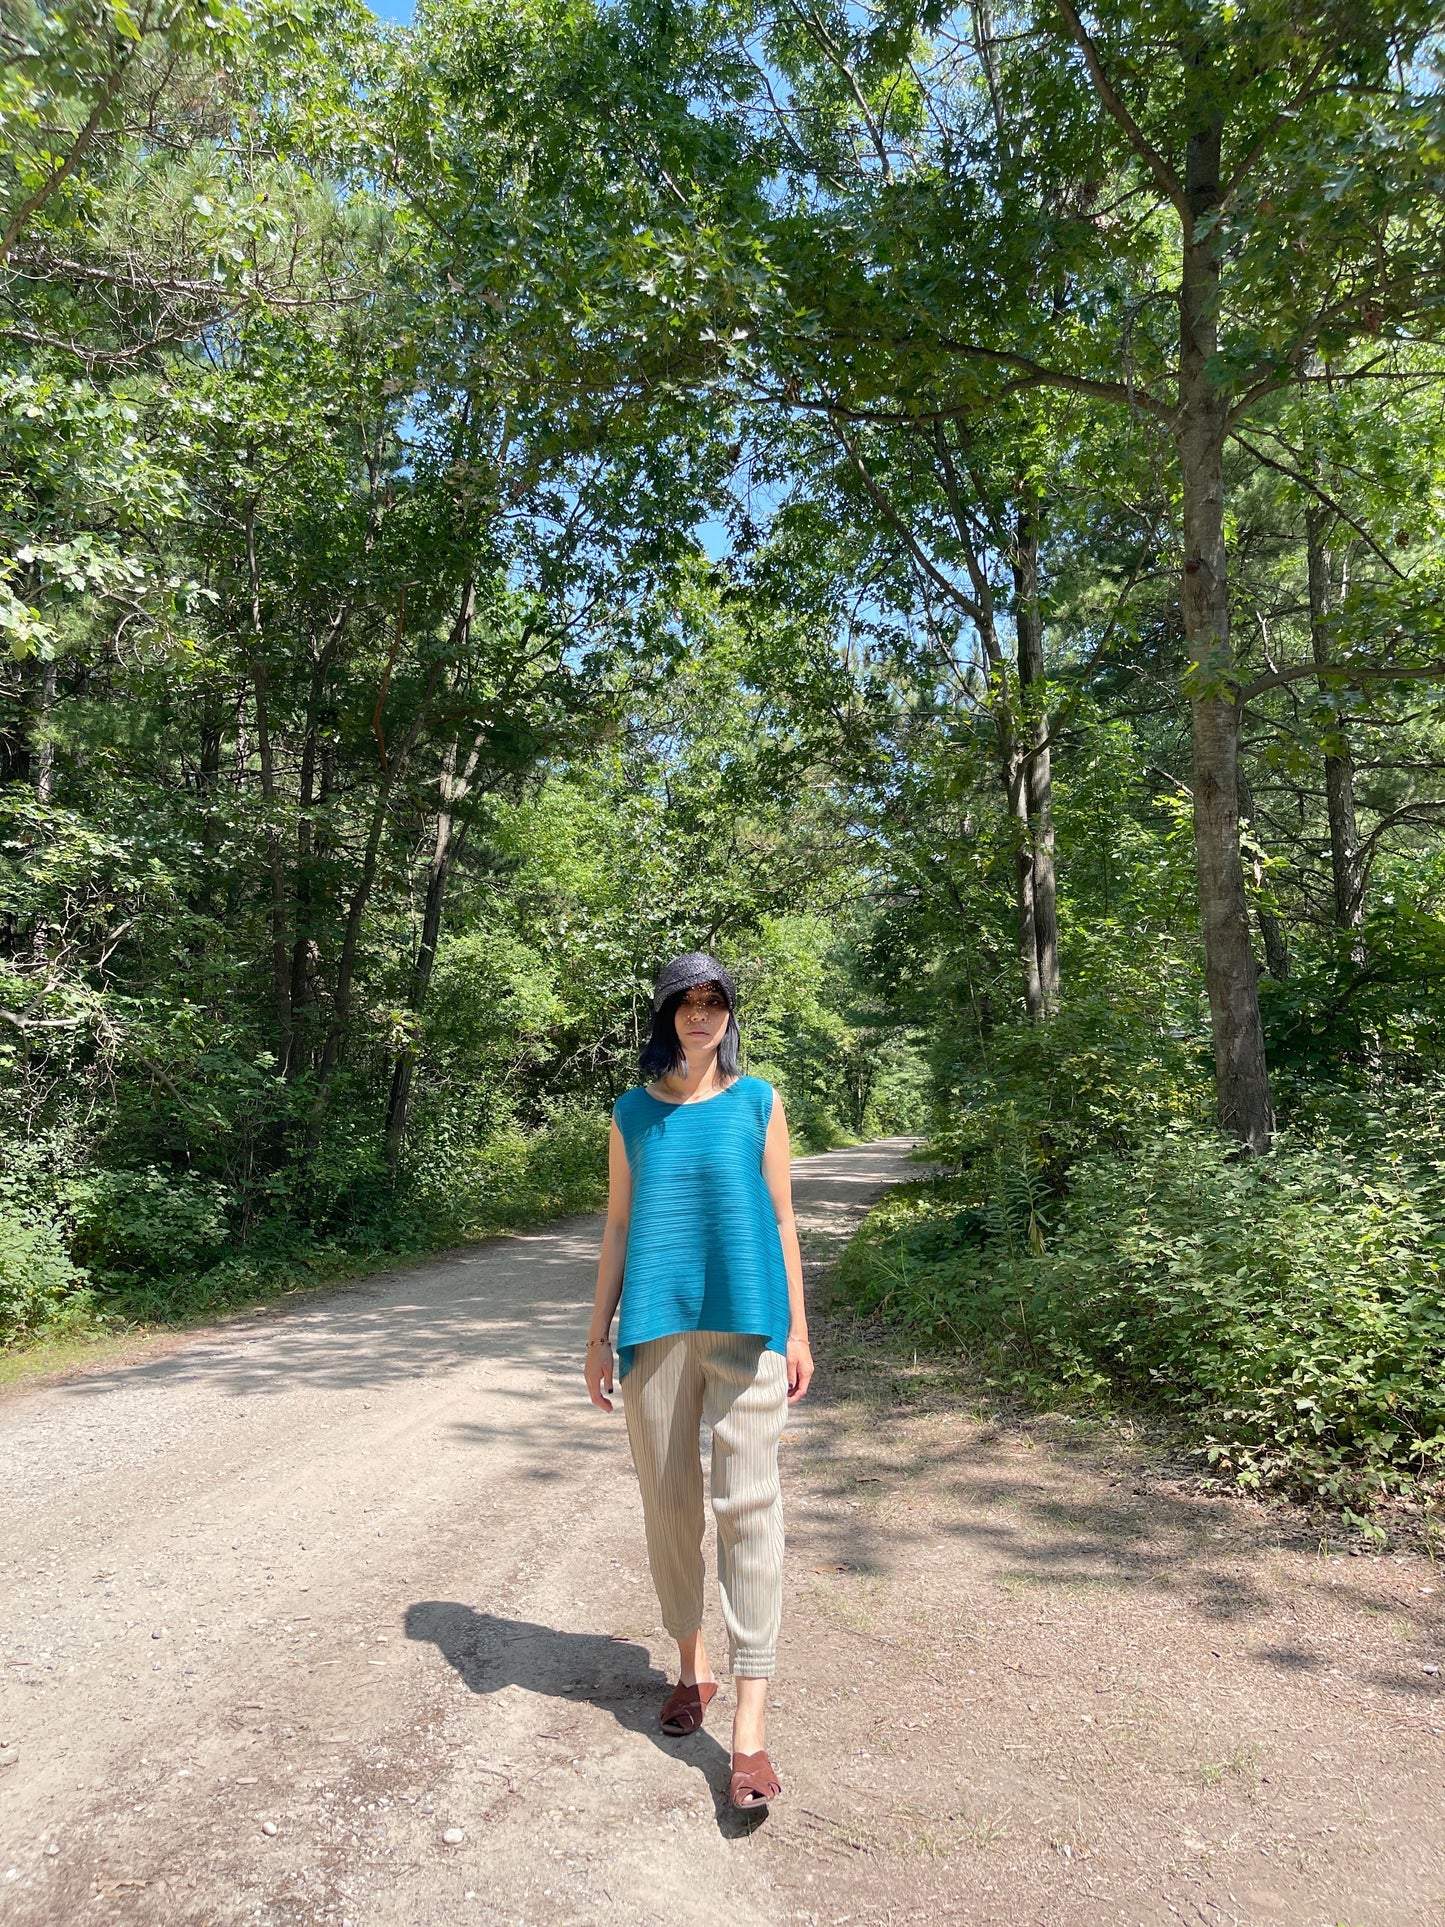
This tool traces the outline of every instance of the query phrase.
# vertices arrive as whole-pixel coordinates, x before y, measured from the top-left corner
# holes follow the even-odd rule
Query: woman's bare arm
[[[778,1223],[788,1283],[790,1322],[787,1356],[789,1402],[795,1402],[805,1395],[814,1370],[808,1335],[801,1256],[792,1199],[790,1139],[781,1096],[775,1091],[763,1153],[762,1168]]]
[[[613,1390],[614,1378],[610,1329],[621,1295],[632,1195],[631,1173],[622,1136],[614,1120],[609,1134],[609,1195],[585,1365],[586,1384],[591,1402],[608,1413],[614,1408],[608,1394]]]

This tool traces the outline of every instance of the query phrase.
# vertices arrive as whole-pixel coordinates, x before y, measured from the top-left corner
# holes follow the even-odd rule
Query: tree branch
[[[1360,853],[1373,855],[1375,847],[1385,832],[1399,824],[1412,821],[1429,822],[1445,810],[1445,799],[1419,799],[1411,803],[1400,807],[1381,818],[1369,835],[1361,841]]]
[[[944,424],[935,423],[934,447],[943,475],[952,518],[964,553],[965,563],[980,611],[991,611],[992,595],[991,586],[978,556],[948,444]],[[975,495],[983,499],[975,483]]]
[[[1164,158],[1148,139],[1106,74],[1096,48],[1071,0],[1056,0],[1059,10],[1082,54],[1096,93],[1105,108],[1123,130],[1136,153],[1145,162],[1161,192],[1168,198],[1179,214],[1188,240],[1192,233],[1194,216],[1182,183]]]
[[[1017,370],[1028,378],[1026,385],[1056,387],[1129,406],[1140,406],[1166,423],[1172,421],[1173,410],[1148,392],[1132,388],[1128,384],[1073,374],[1043,365],[1026,356],[1008,351],[992,349],[943,337],[937,343],[944,351],[965,357],[989,361]]]
[[[946,337],[936,337],[936,345],[945,352],[962,358],[986,361],[1019,372],[1023,379],[1001,391],[1010,394],[1041,386],[1053,387],[1130,407],[1140,407],[1164,423],[1172,424],[1174,409],[1145,390],[1130,387],[1127,383],[1074,374],[1047,366],[1021,354]],[[852,418],[915,422],[932,419],[954,419],[965,411],[947,408],[908,414],[850,409],[836,400],[812,402],[784,393],[764,393],[763,399],[786,400],[797,406],[818,408],[830,413],[845,412]],[[829,339],[845,344],[858,339],[840,330],[832,330]],[[896,338],[884,344],[896,348],[909,345]]]
[[[834,417],[834,429],[848,457],[869,495],[895,533],[901,537],[917,565],[942,593],[951,600],[982,630],[985,620],[984,612],[978,604],[937,567],[899,515],[887,494],[870,474],[840,418]]]
[[[1288,351],[1272,368],[1239,397],[1226,414],[1225,433],[1232,432],[1236,421],[1249,412],[1258,401],[1292,383],[1300,380],[1302,367],[1330,315],[1339,309],[1333,293],[1331,299],[1318,309],[1309,327],[1298,335]],[[1338,276],[1333,291],[1338,293]]]
[[[1266,455],[1236,430],[1230,430],[1231,437],[1264,466],[1283,475],[1311,493],[1357,533],[1378,558],[1401,580],[1407,580],[1406,575],[1374,540],[1365,528],[1332,497],[1309,477]]]
[[[1336,678],[1344,682],[1430,680],[1445,682],[1445,662],[1423,665],[1398,665],[1390,666],[1310,663],[1292,665],[1272,671],[1236,689],[1236,701],[1245,704],[1271,689],[1314,677],[1323,679]]]
[[[123,348],[97,348],[84,346],[74,341],[36,333],[20,327],[0,327],[0,339],[18,342],[28,346],[71,355],[88,368],[115,366],[135,360],[193,337],[198,330],[194,324],[155,335]]]
[[[8,260],[9,252],[28,221],[73,174],[95,134],[129,67],[129,56],[123,54],[103,87],[89,116],[77,135],[65,162],[51,170],[36,188],[20,205],[0,239],[0,265]]]
[[[789,0],[790,10],[822,48],[847,85],[861,116],[879,160],[884,180],[892,182],[892,169],[881,129],[876,125],[857,81],[842,54],[820,23],[793,0]]]
[[[1328,60],[1328,50],[1321,54],[1308,78],[1292,99],[1280,109],[1238,165],[1222,189],[1219,205],[1221,213],[1229,207],[1237,191],[1250,174],[1271,140],[1287,118],[1297,112],[1311,97]]]

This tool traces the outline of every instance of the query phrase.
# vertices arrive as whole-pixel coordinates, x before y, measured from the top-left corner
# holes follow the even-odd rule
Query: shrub
[[[112,1290],[203,1270],[222,1256],[228,1237],[225,1190],[218,1182],[186,1173],[174,1174],[151,1167],[141,1171],[96,1169],[72,1179],[64,1188],[64,1200],[75,1222],[73,1250],[89,1267],[96,1284]]]
[[[1045,1318],[1067,1350],[1085,1353],[1115,1381],[1197,1415],[1216,1463],[1248,1485],[1287,1481],[1351,1503],[1445,1463],[1445,1257],[1429,1176],[1399,1159],[1372,1158],[1339,1140],[1279,1145],[1267,1158],[1243,1158],[1215,1134],[1197,1130],[1156,1140],[1133,1157],[1094,1160],[1076,1174],[1058,1247],[1039,1272]]]
[[[556,1104],[542,1125],[530,1131],[516,1124],[502,1126],[485,1143],[465,1148],[433,1185],[417,1179],[420,1194],[445,1211],[455,1227],[455,1235],[470,1236],[597,1208],[606,1203],[609,1113],[576,1104]]]
[[[1427,1135],[1408,1146],[1396,1118],[1359,1144],[1325,1134],[1313,1141],[1281,1140],[1267,1157],[1247,1158],[1206,1126],[1180,1125],[1131,1150],[1098,1153],[1075,1162],[1053,1236],[999,1184],[983,1197],[965,1181],[913,1188],[876,1209],[843,1262],[842,1283],[857,1308],[886,1315],[919,1341],[960,1348],[1003,1382],[1036,1395],[1140,1399],[1185,1416],[1218,1468],[1246,1485],[1285,1484],[1352,1505],[1445,1466],[1445,1247],[1441,1235],[1441,1176]]]
[[[1007,1143],[1011,1156],[1036,1168],[1043,1186],[1059,1188],[1074,1158],[1099,1150],[1119,1150],[1180,1119],[1202,1119],[1212,1110],[1212,1091],[1198,999],[1180,986],[1172,957],[1133,963],[1078,935],[1074,940],[1081,980],[1064,1006],[1044,1025],[1010,1021],[975,1037],[955,1040],[956,1059],[937,1062],[936,1112],[929,1140],[939,1156],[963,1166],[996,1161],[1000,1145]]]
[[[90,1309],[92,1296],[86,1289],[86,1275],[69,1257],[59,1227],[49,1218],[23,1213],[0,1203],[0,1345],[37,1334],[40,1330],[83,1317]]]

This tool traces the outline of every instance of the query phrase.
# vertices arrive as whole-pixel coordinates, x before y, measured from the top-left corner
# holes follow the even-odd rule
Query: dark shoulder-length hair
[[[686,1062],[685,1051],[677,1032],[675,1020],[678,1008],[690,991],[684,989],[670,995],[653,1015],[651,1033],[639,1052],[639,1065],[644,1081],[654,1081],[683,1070]],[[735,1015],[730,1008],[727,1026],[718,1048],[716,1066],[719,1078],[730,1082],[738,1077],[740,1036]]]

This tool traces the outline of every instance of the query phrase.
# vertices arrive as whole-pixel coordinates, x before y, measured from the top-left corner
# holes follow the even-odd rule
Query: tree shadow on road
[[[514,1685],[553,1698],[593,1706],[611,1715],[624,1729],[644,1736],[666,1756],[693,1764],[710,1787],[720,1832],[729,1838],[753,1832],[764,1816],[737,1813],[728,1802],[730,1755],[705,1729],[683,1740],[671,1739],[657,1727],[658,1710],[672,1682],[655,1667],[645,1647],[603,1634],[577,1633],[479,1611],[456,1601],[418,1601],[407,1607],[404,1624],[408,1639],[433,1644],[471,1692],[484,1696]]]

